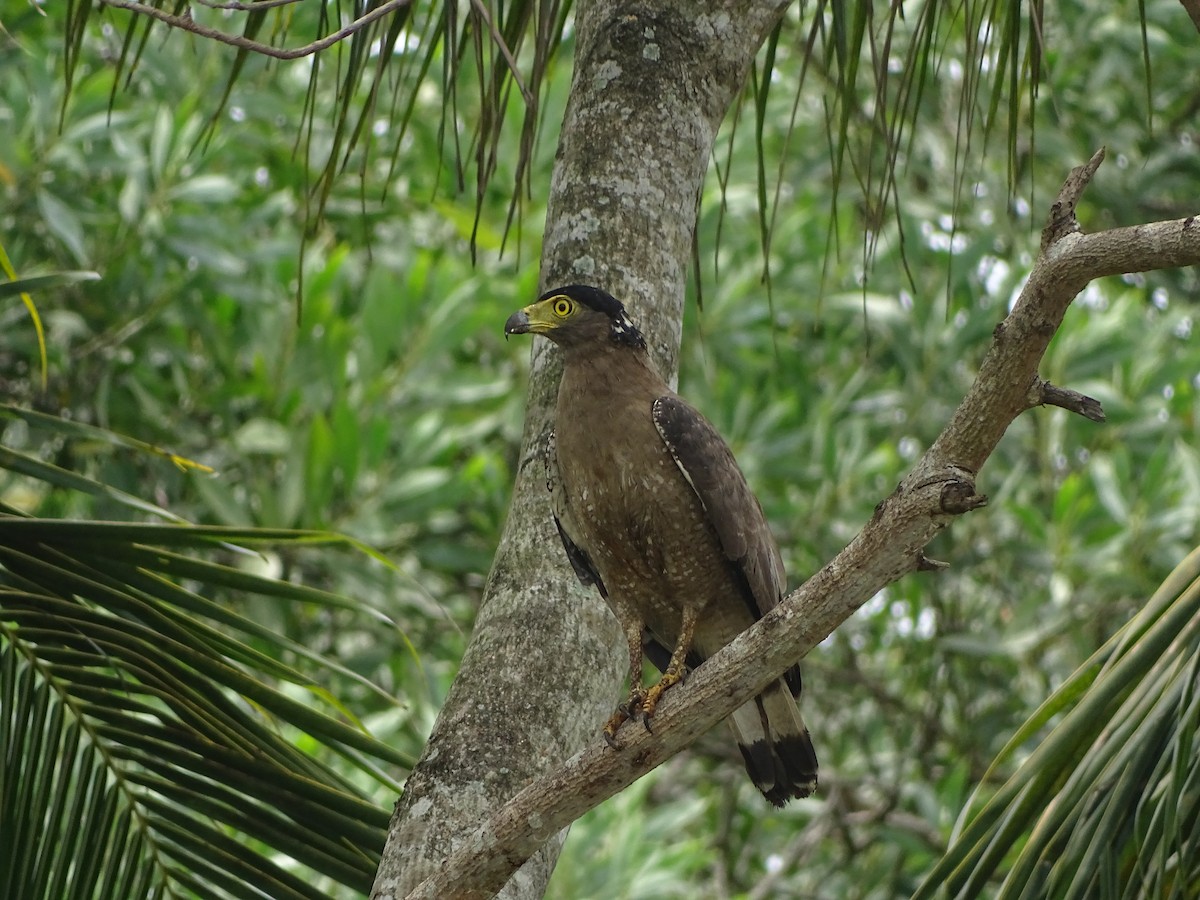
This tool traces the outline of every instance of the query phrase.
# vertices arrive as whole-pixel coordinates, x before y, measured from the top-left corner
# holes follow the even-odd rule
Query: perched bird
[[[506,320],[505,334],[543,334],[562,349],[564,369],[557,399],[554,445],[558,476],[552,487],[555,521],[568,557],[580,580],[597,588],[620,623],[628,645],[630,695],[603,728],[611,745],[622,722],[641,717],[647,728],[661,694],[776,605],[787,587],[781,557],[760,507],[726,443],[704,417],[669,388],[650,362],[643,337],[619,301],[596,287],[573,285],[552,290]],[[728,718],[752,780],[768,800],[781,807],[789,798],[809,796],[817,784],[817,758],[797,705],[801,684],[797,666]],[[647,690],[642,684],[643,653],[662,671],[662,678]]]

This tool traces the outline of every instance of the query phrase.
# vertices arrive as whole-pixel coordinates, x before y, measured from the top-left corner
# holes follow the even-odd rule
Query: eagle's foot
[[[620,749],[620,745],[616,739],[616,734],[622,724],[631,719],[635,719],[642,713],[647,693],[646,689],[639,685],[632,689],[626,701],[618,706],[612,715],[605,724],[602,731],[606,742],[614,749]]]
[[[641,704],[641,716],[643,724],[648,732],[652,732],[650,720],[662,695],[667,689],[684,680],[682,667],[678,668],[673,666],[668,668],[657,683],[647,690]]]

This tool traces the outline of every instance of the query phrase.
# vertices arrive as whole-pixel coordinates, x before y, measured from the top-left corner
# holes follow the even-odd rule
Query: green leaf
[[[67,271],[41,276],[34,276],[17,280],[0,283],[0,300],[27,292],[31,293],[69,285],[82,282],[99,280],[101,276],[97,272],[85,271]]]
[[[88,260],[83,227],[76,213],[64,202],[43,188],[37,192],[37,198],[39,210],[49,230],[61,241],[78,264],[85,264]]]
[[[240,189],[236,182],[224,175],[211,174],[195,176],[172,186],[167,194],[170,199],[178,201],[189,201],[201,203],[225,203],[236,197]]]

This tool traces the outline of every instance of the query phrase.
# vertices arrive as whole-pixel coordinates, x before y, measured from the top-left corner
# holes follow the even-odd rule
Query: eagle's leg
[[[691,650],[699,611],[697,607],[690,604],[684,607],[679,637],[667,668],[657,683],[647,690],[641,704],[642,721],[647,731],[651,731],[650,720],[663,693],[672,686],[682,681],[686,670],[686,658]]]
[[[624,628],[628,646],[629,658],[629,676],[630,692],[627,700],[616,709],[603,728],[603,734],[607,743],[615,749],[620,749],[614,737],[618,729],[626,721],[637,716],[642,709],[647,695],[646,689],[642,685],[642,671],[643,665],[642,624],[631,620]]]

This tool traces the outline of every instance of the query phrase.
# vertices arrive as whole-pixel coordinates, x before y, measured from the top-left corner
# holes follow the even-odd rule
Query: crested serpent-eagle
[[[782,559],[759,505],[725,441],[703,416],[668,387],[649,360],[644,339],[619,301],[596,287],[573,285],[546,292],[538,301],[513,314],[505,323],[505,335],[531,333],[546,336],[561,349],[564,369],[557,400],[553,447],[559,477],[552,481],[554,518],[568,558],[581,580],[597,587],[619,622],[628,643],[630,695],[604,726],[605,737],[616,747],[616,732],[625,720],[638,717],[648,726],[661,694],[776,605],[786,590]],[[810,794],[817,784],[817,759],[797,704],[801,683],[797,666],[728,718],[753,783],[775,805]],[[642,686],[643,653],[662,671],[662,678],[649,689]]]

